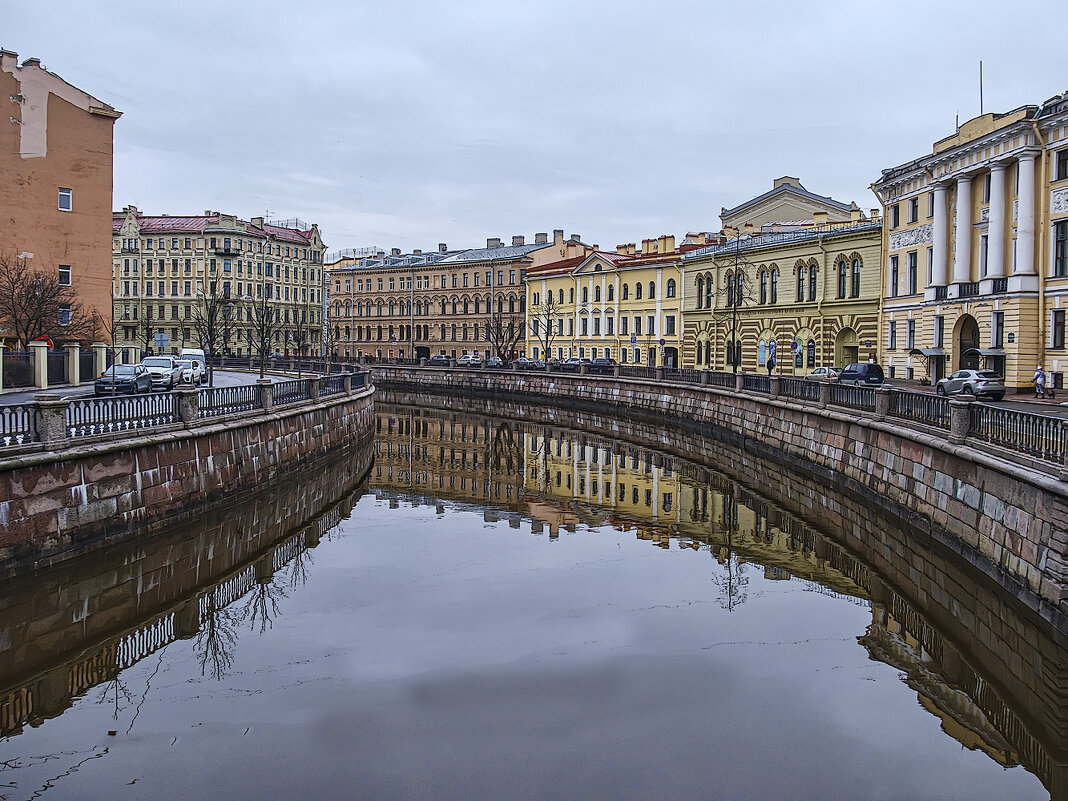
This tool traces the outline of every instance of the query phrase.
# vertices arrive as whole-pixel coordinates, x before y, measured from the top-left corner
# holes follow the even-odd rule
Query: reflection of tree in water
[[[715,556],[724,570],[712,573],[712,581],[719,587],[720,603],[721,607],[730,611],[747,599],[749,582],[747,566],[733,547],[733,539],[738,526],[738,502],[733,494],[725,493],[723,497],[723,524],[726,535],[726,543]]]
[[[237,638],[236,627],[240,620],[234,612],[219,603],[218,594],[221,588],[217,587],[204,598],[203,621],[194,641],[194,651],[200,664],[202,675],[208,675],[209,671],[212,678],[220,681],[232,667]]]
[[[126,702],[133,702],[133,696],[126,684],[117,676],[101,686],[101,693],[99,698],[96,703],[102,705],[110,702],[113,706],[112,715],[113,719],[117,720],[123,707],[120,698]]]
[[[523,462],[522,445],[517,428],[510,421],[499,421],[494,428],[491,441],[491,464],[494,470],[501,471],[508,475],[516,475]]]
[[[287,597],[287,591],[280,583],[277,576],[272,576],[268,579],[258,581],[245,601],[240,614],[241,619],[249,622],[250,629],[255,631],[258,625],[260,633],[264,633],[268,628],[273,628],[273,618],[277,617],[279,613],[278,601]]]
[[[306,584],[308,579],[307,570],[308,566],[314,564],[314,558],[311,552],[302,546],[296,552],[288,566],[287,577],[288,588],[292,589]]]

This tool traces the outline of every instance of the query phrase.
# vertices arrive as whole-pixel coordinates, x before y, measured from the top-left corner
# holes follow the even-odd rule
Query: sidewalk
[[[1027,403],[1044,406],[1068,406],[1068,390],[1056,390],[1056,398],[1035,398],[1033,389],[1029,388],[1019,393],[1007,392],[1004,398],[1005,401]],[[917,392],[934,393],[935,387],[919,383],[912,379],[885,379],[885,384],[901,390]]]

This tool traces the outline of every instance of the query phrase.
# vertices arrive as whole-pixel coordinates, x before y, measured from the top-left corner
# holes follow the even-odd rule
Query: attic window
[[[599,264],[594,266],[594,272],[602,272],[602,268]]]

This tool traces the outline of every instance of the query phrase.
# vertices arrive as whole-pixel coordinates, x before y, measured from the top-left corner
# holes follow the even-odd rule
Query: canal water
[[[1065,797],[1065,640],[980,577],[871,502],[801,475],[783,477],[783,464],[652,425],[504,409],[505,417],[379,402],[373,472],[362,479],[340,470],[205,520],[200,526],[123,544],[44,574],[6,583],[0,606],[0,799],[331,799],[1041,799]],[[315,515],[293,520],[289,510],[300,507]]]

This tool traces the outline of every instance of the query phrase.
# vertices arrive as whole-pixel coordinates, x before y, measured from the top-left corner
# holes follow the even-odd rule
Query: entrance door
[[[972,316],[966,315],[961,318],[959,325],[959,332],[957,344],[958,364],[958,369],[979,369],[979,353],[969,352],[979,348],[980,339],[978,323]]]

